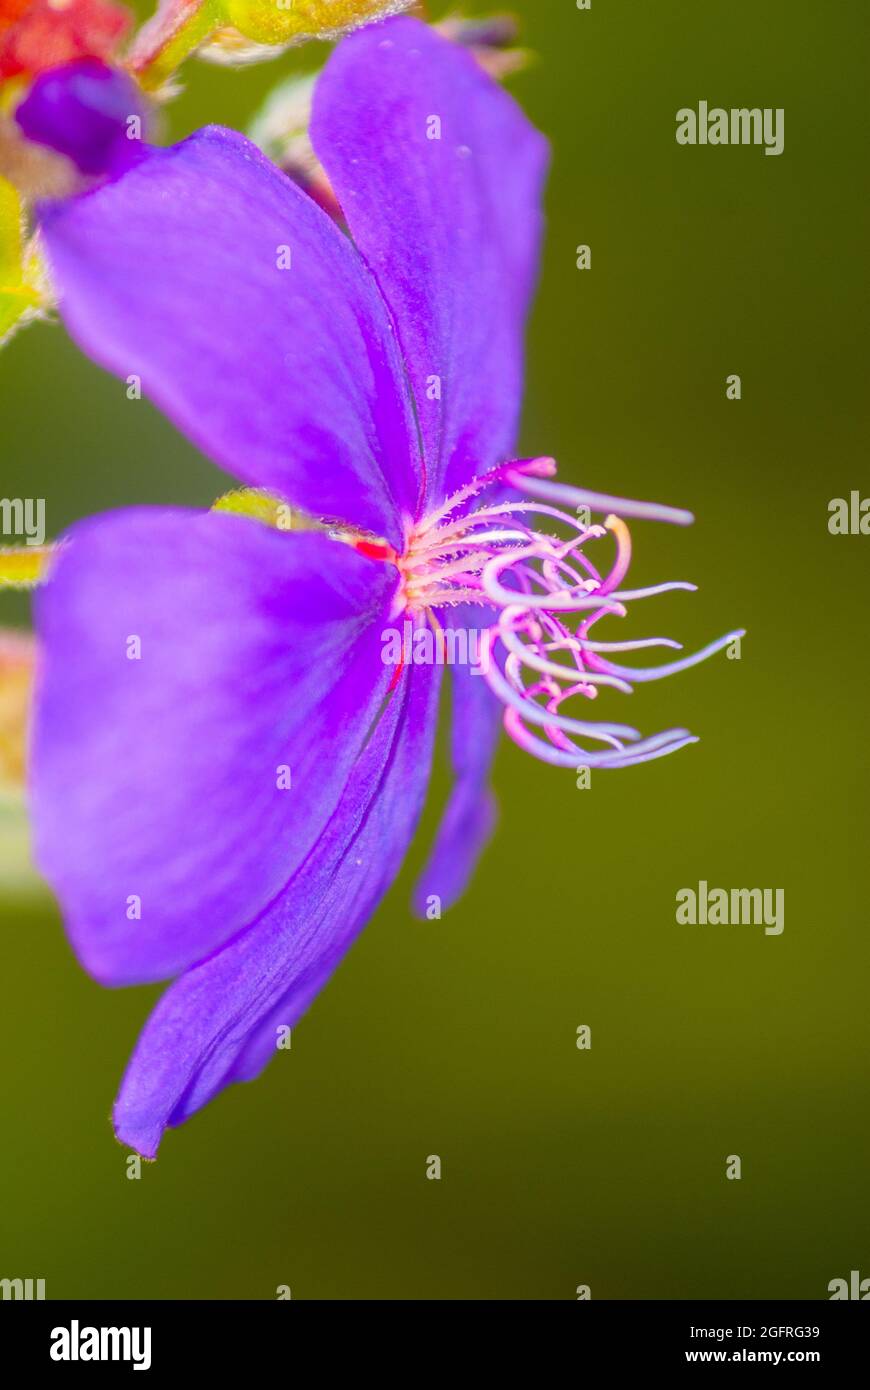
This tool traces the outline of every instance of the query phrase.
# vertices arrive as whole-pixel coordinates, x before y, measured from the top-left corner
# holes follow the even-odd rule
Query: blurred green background
[[[407,902],[447,781],[439,774],[422,836],[390,898],[261,1081],[230,1090],[165,1143],[159,1160],[131,1182],[106,1118],[123,1066],[158,989],[103,991],[75,965],[50,897],[6,887],[2,896],[0,1276],[45,1277],[50,1297],[272,1298],[281,1283],[297,1298],[570,1299],[587,1283],[594,1298],[825,1298],[831,1278],[870,1271],[866,845],[869,538],[828,534],[828,499],[869,487],[867,390],[866,0],[595,0],[587,13],[568,0],[515,4],[538,62],[510,85],[555,146],[543,278],[531,328],[523,451],[557,455],[563,477],[595,488],[690,506],[698,517],[691,532],[637,525],[633,579],[693,578],[702,591],[659,599],[633,619],[632,632],[666,632],[695,646],[739,623],[750,629],[742,653],[635,694],[603,696],[611,714],[647,731],[686,722],[703,740],[672,759],[594,777],[589,791],[504,744],[495,770],[502,826],[464,901],[440,922],[413,921]],[[142,502],[209,505],[224,481],[146,404],[77,355],[58,326],[22,332],[0,361],[3,495],[45,497],[51,532],[92,511]],[[191,64],[167,133],[172,139],[211,119],[245,128],[266,92],[286,73],[323,57],[312,49],[240,73]],[[703,99],[713,105],[785,108],[785,153],[772,159],[760,147],[679,148],[674,113]],[[677,926],[675,892],[702,879],[719,886],[785,888],[785,933],[769,938],[759,926]],[[4,597],[0,621],[25,621],[24,605]],[[743,400],[725,400],[727,374],[742,375]],[[442,1158],[442,1182],[425,1180],[426,1155]],[[592,270],[575,269],[577,244],[592,246]],[[742,1156],[742,1181],[725,1180],[729,1154]],[[592,1027],[592,1050],[576,1049],[578,1025]]]

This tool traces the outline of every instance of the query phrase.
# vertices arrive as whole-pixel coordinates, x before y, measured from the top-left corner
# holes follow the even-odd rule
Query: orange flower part
[[[25,779],[25,763],[26,739],[32,683],[35,649],[33,638],[28,634],[0,630],[0,791],[22,790]]]
[[[0,81],[23,75],[30,76],[82,57],[109,58],[115,51],[131,25],[131,16],[125,8],[108,0],[0,0]]]

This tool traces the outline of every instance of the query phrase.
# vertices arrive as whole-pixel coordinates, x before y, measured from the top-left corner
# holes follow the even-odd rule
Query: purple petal
[[[123,1081],[113,1117],[118,1138],[148,1157],[154,1157],[165,1127],[182,1123],[227,1084],[255,1076],[275,1052],[278,1024],[293,1027],[368,919],[395,876],[418,819],[427,787],[436,719],[439,682],[437,668],[413,668],[387,707],[372,739],[349,778],[340,807],[316,849],[275,904],[259,920],[218,953],[189,971],[165,993],[145,1026]]]
[[[213,951],[265,909],[323,832],[385,691],[388,675],[380,660],[381,613],[395,584],[388,569],[319,534],[280,533],[245,517],[142,509],[110,516],[74,527],[35,606],[41,655],[32,750],[32,810],[38,861],[61,901],[72,943],[87,969],[106,984],[163,979]]]
[[[438,502],[472,476],[512,456],[522,391],[522,327],[536,271],[542,221],[540,201],[548,148],[512,99],[481,70],[471,55],[413,19],[396,19],[349,37],[335,50],[315,91],[312,137],[358,245],[372,267],[396,321],[424,438],[429,503]],[[436,378],[440,378],[441,400],[433,399]]]
[[[79,198],[42,208],[43,231],[65,322],[77,343],[102,365],[124,378],[139,376],[142,389],[210,458],[247,483],[268,487],[315,515],[332,517],[401,541],[397,513],[414,511],[419,487],[417,447],[393,331],[373,280],[348,240],[317,206],[240,135],[213,126],[172,148],[152,150],[123,177]]]
[[[489,786],[492,763],[501,732],[503,708],[491,691],[483,675],[473,674],[473,667],[453,667],[451,738],[451,751],[455,780],[430,857],[414,892],[414,909],[421,917],[426,915],[427,900],[433,896],[438,897],[441,910],[446,910],[464,893],[481,854],[492,834],[497,816],[495,800]]]

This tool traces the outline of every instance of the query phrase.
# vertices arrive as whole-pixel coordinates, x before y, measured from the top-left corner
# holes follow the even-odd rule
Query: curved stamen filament
[[[692,667],[725,648],[743,633],[732,632],[694,653],[655,667],[636,669],[610,661],[610,654],[660,647],[682,650],[679,643],[660,637],[600,642],[589,637],[590,629],[604,617],[625,617],[629,603],[677,590],[694,591],[695,585],[677,580],[638,588],[622,588],[631,563],[632,543],[625,517],[634,516],[683,526],[693,521],[689,511],[589,492],[554,481],[555,463],[547,458],[510,463],[472,481],[409,530],[403,554],[363,541],[356,543],[362,553],[395,563],[400,578],[394,608],[432,626],[443,640],[442,623],[436,612],[463,604],[483,606],[489,613],[482,674],[505,708],[504,726],[514,741],[540,759],[558,766],[625,767],[657,758],[697,740],[681,727],[645,739],[629,726],[580,720],[564,711],[570,700],[594,700],[603,686],[631,694],[635,683],[650,682]],[[608,570],[598,570],[585,548],[610,535],[616,548]],[[475,507],[475,499],[492,487],[514,488],[514,496]],[[605,512],[603,524],[590,522],[591,511]]]
[[[533,496],[575,507],[584,506],[595,512],[616,513],[625,516],[680,525],[690,525],[695,520],[691,512],[661,504],[644,502],[588,491],[569,485],[547,481],[546,478],[555,474],[555,460],[542,459],[529,462],[536,464],[553,464],[552,473],[545,476],[540,472],[512,470],[509,465],[505,470],[505,482]]]

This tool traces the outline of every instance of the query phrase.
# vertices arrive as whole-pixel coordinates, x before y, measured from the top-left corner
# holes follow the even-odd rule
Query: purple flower
[[[317,88],[312,133],[355,242],[239,135],[212,127],[171,149],[154,150],[117,181],[44,213],[44,237],[70,333],[98,362],[141,387],[214,461],[329,524],[288,533],[239,516],[141,509],[76,525],[36,603],[42,655],[32,752],[33,811],[39,863],[60,896],[73,946],[89,972],[110,985],[177,977],[145,1025],[113,1112],[118,1138],[151,1157],[167,1125],[179,1125],[229,1083],[255,1077],[319,990],[394,880],[425,800],[442,665],[384,665],[383,633],[409,619],[415,628],[486,627],[493,647],[485,678],[461,666],[453,671],[453,791],[419,894],[448,906],[463,890],[493,822],[488,770],[502,717],[514,738],[549,761],[615,766],[657,755],[688,740],[682,729],[644,741],[634,730],[569,718],[560,705],[630,679],[587,632],[602,614],[622,612],[628,543],[624,522],[610,516],[602,528],[576,516],[586,505],[686,521],[685,514],[593,497],[553,482],[550,461],[512,462],[521,390],[523,323],[536,272],[547,147],[516,106],[465,54],[416,21],[397,19],[348,39],[333,55]],[[618,546],[609,574],[599,574],[583,549],[611,529]]]
[[[70,159],[80,173],[89,176],[118,175],[136,160],[141,152],[140,137],[145,114],[144,98],[135,82],[125,73],[93,58],[85,58],[41,73],[16,109],[14,118],[26,139],[50,148]]]

